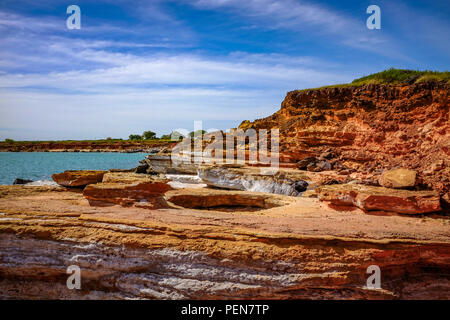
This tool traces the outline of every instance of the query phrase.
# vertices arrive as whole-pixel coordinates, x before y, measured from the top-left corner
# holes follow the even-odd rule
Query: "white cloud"
[[[102,51],[85,50],[78,53],[78,58],[105,64],[110,64],[111,67],[77,71],[25,74],[9,74],[0,76],[0,87],[6,88],[29,87],[48,87],[67,90],[74,88],[91,92],[114,86],[171,85],[223,86],[266,87],[293,87],[313,86],[342,80],[346,77],[337,72],[327,72],[313,69],[302,62],[302,58],[285,58],[281,55],[276,56],[252,55],[246,56],[241,53],[241,58],[230,56],[216,58],[182,54],[174,55],[152,55],[143,57]]]
[[[243,53],[215,58],[196,55],[158,55],[145,57],[108,53],[100,51],[90,51],[80,54],[88,59],[111,63],[112,67],[82,71],[24,74],[0,74],[0,121],[0,127],[8,128],[14,123],[14,129],[0,131],[0,138],[10,137],[20,139],[52,138],[41,132],[42,128],[49,130],[57,137],[69,139],[111,136],[126,137],[132,129],[138,132],[149,128],[161,134],[180,127],[191,128],[194,120],[212,121],[214,127],[226,128],[238,125],[243,119],[253,119],[269,115],[277,110],[287,90],[346,81],[350,79],[350,75],[336,72],[327,72],[305,67],[313,62],[319,64],[311,58],[296,57],[286,58],[281,55],[247,55]]]

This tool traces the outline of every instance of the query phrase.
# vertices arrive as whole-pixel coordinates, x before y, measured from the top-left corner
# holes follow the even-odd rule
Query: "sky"
[[[262,118],[276,112],[288,91],[349,82],[354,79],[392,67],[410,69],[448,71],[450,60],[450,2],[446,0],[383,1],[267,0],[139,0],[132,1],[112,0],[81,1],[41,0],[1,0],[0,5],[0,139],[29,140],[45,140],[123,138],[149,130],[161,135],[182,128],[192,132],[195,119],[203,122],[203,129],[227,129],[238,126],[241,121]],[[370,30],[366,26],[367,6],[379,5],[381,12],[381,29]],[[68,5],[77,5],[81,10],[81,29],[68,29],[65,22],[69,16],[66,12]]]

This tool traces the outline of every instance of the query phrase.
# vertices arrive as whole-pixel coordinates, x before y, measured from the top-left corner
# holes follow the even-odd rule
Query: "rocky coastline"
[[[374,85],[289,92],[279,111],[268,118],[243,122],[236,130],[280,129],[279,164],[275,170],[261,162],[259,153],[255,163],[249,160],[250,140],[243,145],[244,161],[223,164],[208,161],[192,162],[193,153],[188,154],[185,162],[174,162],[175,144],[148,155],[135,170],[69,171],[54,174],[52,178],[59,186],[0,185],[0,298],[40,299],[450,299],[450,134],[448,85],[434,82],[400,86]],[[66,268],[71,265],[80,266],[83,283],[80,290],[68,290]],[[381,269],[381,288],[367,287],[368,267],[374,265]],[[212,137],[206,133],[200,142],[200,152],[207,150],[203,143]]]
[[[175,143],[168,141],[157,141],[153,142],[135,141],[129,141],[111,142],[105,141],[101,142],[83,141],[77,141],[61,142],[57,141],[51,142],[0,142],[0,152],[110,152],[133,153],[156,153],[162,151],[163,149],[172,147]]]

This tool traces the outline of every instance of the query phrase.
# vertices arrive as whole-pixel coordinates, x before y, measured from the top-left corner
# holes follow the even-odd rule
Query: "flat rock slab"
[[[383,298],[418,299],[449,299],[450,234],[448,217],[437,215],[424,217],[395,215],[385,216],[365,214],[359,209],[337,212],[315,199],[274,195],[254,194],[289,202],[285,205],[255,212],[226,212],[191,209],[176,209],[146,210],[135,206],[125,208],[120,206],[90,207],[79,189],[14,186],[0,186],[0,274],[0,299],[265,299],[379,299]],[[68,290],[66,284],[66,267],[74,263],[82,268],[82,290]],[[367,268],[371,264],[381,268],[383,291],[364,289],[368,277]],[[227,191],[215,190],[210,193],[203,189],[186,192],[197,195],[219,195]],[[233,194],[249,194],[241,191],[229,191]],[[179,190],[166,193],[182,194]]]
[[[160,181],[152,181],[128,183],[110,182],[88,185],[83,192],[84,197],[89,201],[90,205],[97,206],[105,206],[118,204],[122,206],[130,206],[137,203],[143,207],[150,209],[166,208],[167,205],[163,197],[165,192],[171,189],[167,182],[158,180]]]
[[[435,191],[415,191],[392,189],[380,187],[352,184],[340,184],[336,185],[323,186],[316,188],[316,192],[320,200],[329,202],[338,206],[354,206],[362,209],[366,211],[378,210],[406,214],[420,214],[432,212],[436,212],[441,210],[439,193]]]
[[[102,181],[104,175],[107,171],[95,170],[73,170],[71,171],[64,171],[63,173],[53,174],[52,179],[57,183],[62,186],[69,187],[83,187],[90,184],[94,184]]]
[[[166,192],[165,199],[170,203],[179,207],[197,209],[215,209],[229,211],[238,210],[240,209],[249,211],[262,210],[285,205],[291,202],[288,197],[256,192],[234,191],[211,189],[182,189]]]

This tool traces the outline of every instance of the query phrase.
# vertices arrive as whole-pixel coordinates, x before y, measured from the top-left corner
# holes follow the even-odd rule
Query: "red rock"
[[[282,158],[296,163],[306,157],[317,157],[325,151],[330,152],[340,160],[332,166],[338,170],[342,168],[355,169],[359,172],[370,172],[393,167],[399,167],[415,170],[424,183],[439,191],[441,195],[450,191],[450,168],[449,152],[450,146],[449,99],[450,86],[445,83],[418,83],[418,84],[398,86],[390,85],[368,85],[357,87],[346,87],[293,91],[287,93],[279,111],[269,117],[241,124],[243,128],[265,129],[280,128],[280,150]],[[421,174],[427,170],[426,176]]]
[[[62,173],[54,174],[52,175],[52,179],[57,183],[62,186],[69,187],[83,187],[87,185],[96,183],[101,182],[106,171],[83,170],[79,171],[73,170],[75,171],[66,171]]]
[[[414,187],[416,183],[416,173],[414,170],[402,169],[395,169],[389,170],[384,171],[379,180],[380,185],[384,187],[391,188],[395,188],[397,189]]]
[[[339,206],[353,206],[358,207],[366,211],[376,210],[406,214],[419,214],[431,212],[436,212],[441,210],[439,193],[435,191],[415,191],[391,189],[380,187],[352,184],[336,184],[338,185],[320,186],[315,190],[320,200],[329,202],[334,205]]]
[[[205,188],[203,189],[183,189],[170,191],[165,195],[165,199],[173,205],[184,208],[209,209],[224,211],[253,211],[282,206],[288,203],[287,197],[264,193],[241,191],[236,191],[213,189]]]
[[[105,206],[118,204],[122,206],[130,206],[138,202],[141,207],[152,209],[166,208],[167,204],[163,197],[165,192],[172,188],[165,182],[167,181],[159,181],[126,183],[115,182],[113,183],[101,183],[88,185],[83,192],[84,197],[88,200],[91,205],[96,206]]]

